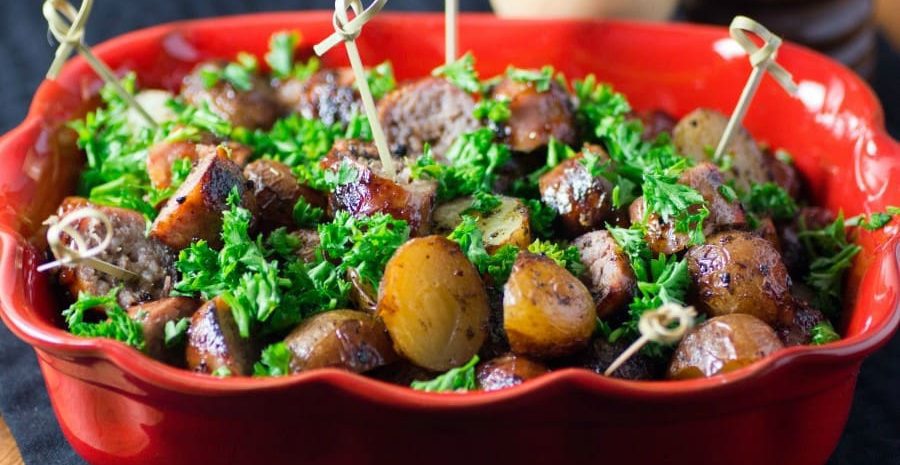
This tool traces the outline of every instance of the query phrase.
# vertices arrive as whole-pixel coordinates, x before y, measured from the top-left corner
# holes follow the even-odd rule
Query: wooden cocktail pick
[[[668,303],[655,310],[646,311],[642,314],[638,324],[638,328],[641,336],[616,358],[605,371],[604,375],[609,376],[645,345],[649,342],[656,342],[662,344],[672,344],[679,341],[695,323],[696,313],[693,307],[686,307],[672,303]]]
[[[365,111],[371,128],[375,144],[385,172],[390,178],[394,178],[396,173],[383,129],[378,119],[375,104],[367,81],[366,74],[355,40],[359,35],[364,24],[373,18],[386,4],[387,0],[376,0],[367,8],[363,10],[361,0],[336,0],[335,12],[333,17],[334,33],[313,47],[317,55],[321,56],[339,43],[344,43],[356,80]],[[352,8],[355,15],[353,21],[349,20],[347,10]]]
[[[96,257],[110,246],[113,235],[113,228],[108,216],[101,211],[90,207],[82,207],[67,214],[60,218],[53,217],[48,221],[49,227],[47,233],[48,244],[56,260],[39,266],[37,270],[41,272],[54,268],[78,263],[82,263],[97,270],[123,280],[137,279],[138,275],[128,270],[101,260]],[[88,243],[91,238],[86,238],[76,229],[76,225],[83,220],[96,221],[102,225],[104,230],[102,237],[94,238],[97,244],[92,246]],[[69,237],[74,247],[67,245],[63,237],[63,233]]]
[[[445,0],[445,64],[449,65],[455,62],[457,57],[458,39],[458,13],[459,7],[458,0]]]
[[[114,74],[103,62],[96,57],[84,42],[85,27],[93,5],[94,0],[83,0],[80,8],[76,10],[74,6],[65,0],[45,0],[42,7],[43,14],[48,23],[49,31],[59,43],[54,59],[46,75],[48,79],[55,79],[73,50],[77,51],[103,80],[115,90],[118,95],[122,98],[145,119],[150,128],[156,129],[158,125],[150,115],[135,99],[132,95],[123,88]]]
[[[782,40],[756,21],[744,16],[735,16],[729,28],[731,37],[748,53],[753,70],[728,123],[714,154],[714,160],[720,160],[731,141],[737,129],[741,124],[752,100],[764,76],[767,72],[788,92],[794,95],[797,91],[797,86],[794,82],[790,73],[783,68],[775,61],[778,49],[782,45]],[[748,32],[756,35],[763,40],[763,48],[758,47],[749,36]]]

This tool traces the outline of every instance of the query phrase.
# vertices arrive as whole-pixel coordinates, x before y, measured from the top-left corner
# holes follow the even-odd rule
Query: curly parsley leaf
[[[331,223],[319,225],[320,244],[319,249],[324,259],[340,260],[339,269],[345,271],[350,268],[354,268],[358,274],[376,289],[379,285],[387,262],[393,254],[409,237],[409,226],[405,221],[396,219],[389,215],[380,213],[364,218],[357,218],[344,211],[337,211]]]
[[[509,99],[493,98],[484,98],[477,103],[473,111],[474,117],[479,120],[486,120],[495,123],[504,123],[508,121],[511,115],[510,104]]]
[[[254,365],[254,376],[263,377],[275,377],[284,376],[290,374],[290,363],[293,357],[285,342],[278,342],[268,346],[262,351],[260,361]]]
[[[468,52],[453,63],[441,66],[432,71],[432,75],[436,77],[443,77],[452,84],[465,91],[471,93],[480,93],[483,88],[475,68],[475,60],[472,53]]]
[[[294,221],[298,227],[305,228],[316,226],[321,220],[324,214],[324,209],[312,205],[302,196],[297,199],[292,211]]]
[[[62,314],[71,333],[80,337],[92,337],[114,339],[122,342],[139,350],[143,350],[145,345],[142,326],[139,322],[132,319],[118,304],[116,297],[120,289],[115,287],[104,296],[95,296],[84,292],[80,292],[76,301],[65,310]],[[107,319],[97,322],[85,322],[85,313],[91,310],[101,310],[105,312]]]
[[[393,67],[390,61],[386,61],[370,69],[366,69],[366,78],[371,92],[374,99],[379,99],[396,88],[396,80],[394,76]]]
[[[557,243],[535,240],[528,248],[529,252],[545,256],[553,260],[559,265],[567,269],[573,275],[577,277],[583,274],[585,268],[581,260],[580,253],[575,246],[564,247]]]
[[[507,77],[517,82],[532,84],[538,92],[545,92],[549,90],[554,77],[554,67],[547,65],[538,70],[533,70],[521,69],[513,67],[509,67],[506,72]]]
[[[744,206],[749,213],[760,215],[767,215],[778,220],[789,220],[794,218],[798,211],[798,206],[794,200],[783,188],[772,182],[753,184],[749,192],[745,194],[741,200]]]
[[[507,281],[519,251],[517,247],[508,244],[501,247],[492,254],[488,253],[484,246],[483,239],[483,233],[478,227],[476,218],[469,215],[463,215],[461,223],[451,232],[448,238],[458,243],[463,252],[481,274],[490,276],[494,285],[499,286]]]
[[[835,317],[840,308],[842,284],[847,270],[851,267],[853,259],[863,249],[859,246],[848,241],[843,214],[841,213],[831,224],[819,229],[806,229],[801,222],[801,230],[797,235],[806,245],[808,254],[811,259],[809,270],[804,280],[815,292],[816,297],[814,304],[828,316]]]
[[[840,340],[840,336],[833,327],[829,321],[823,321],[816,324],[811,330],[811,345],[822,345]]]
[[[469,207],[464,210],[459,214],[463,215],[476,213],[485,216],[489,215],[498,210],[502,203],[499,196],[486,192],[480,191],[474,193],[472,202]]]
[[[164,327],[164,343],[167,348],[179,346],[184,340],[190,325],[190,318],[182,318],[176,322],[177,321],[167,321]]]
[[[413,381],[410,386],[416,390],[431,392],[464,392],[474,390],[477,388],[475,376],[475,368],[479,361],[479,357],[476,354],[472,359],[463,366],[451,369],[445,373],[429,381]]]
[[[302,81],[307,79],[319,69],[320,63],[316,57],[311,57],[307,63],[297,62],[295,58],[296,49],[300,42],[300,34],[296,31],[282,31],[272,35],[269,44],[269,50],[265,57],[265,59],[272,71],[273,77],[280,79],[294,78]]]
[[[540,200],[534,199],[522,199],[529,211],[530,226],[537,236],[543,238],[550,238],[553,234],[553,224],[558,215],[556,209],[546,204]]]

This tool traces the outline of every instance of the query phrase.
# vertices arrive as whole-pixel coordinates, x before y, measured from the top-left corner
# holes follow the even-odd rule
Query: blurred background
[[[607,17],[662,21],[685,21],[727,24],[736,13],[750,16],[785,38],[814,48],[849,66],[870,82],[884,104],[887,126],[895,138],[900,138],[900,0],[459,0],[463,11],[492,11],[507,17]],[[10,425],[26,463],[59,465],[82,464],[62,438],[43,389],[33,352],[0,324],[0,368],[16,373],[15,383],[0,384],[0,465],[14,465],[22,463],[4,422]],[[900,464],[900,362],[900,336],[863,365],[849,424],[830,464]],[[53,52],[38,1],[3,0],[4,12],[0,20],[0,135],[22,121],[33,93],[43,79]],[[266,11],[333,8],[333,0],[97,0],[88,27],[87,42],[93,44],[132,30],[174,20]],[[442,10],[442,0],[389,0],[386,11]]]

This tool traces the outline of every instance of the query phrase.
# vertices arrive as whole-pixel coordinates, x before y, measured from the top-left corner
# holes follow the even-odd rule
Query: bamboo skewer
[[[731,37],[748,53],[753,70],[745,86],[714,154],[713,160],[720,160],[742,122],[753,98],[764,76],[767,72],[789,93],[794,95],[797,91],[797,86],[794,82],[791,74],[776,62],[777,52],[783,41],[759,23],[745,16],[735,16],[729,28]],[[749,36],[748,32],[755,34],[763,40],[763,48],[758,47]]]
[[[83,0],[80,8],[76,10],[74,6],[65,0],[45,0],[42,8],[43,14],[48,23],[49,31],[59,43],[54,59],[46,75],[47,79],[56,79],[62,67],[73,51],[77,51],[106,84],[110,85],[121,98],[127,102],[129,106],[136,110],[152,129],[158,128],[158,124],[127,90],[122,87],[115,75],[91,50],[84,42],[85,27],[93,5],[94,0]]]
[[[320,56],[340,43],[344,43],[357,84],[365,111],[372,131],[373,137],[382,165],[387,176],[394,179],[396,172],[383,129],[378,119],[374,99],[371,93],[366,76],[366,71],[363,65],[355,40],[361,32],[363,26],[377,14],[386,4],[387,0],[375,0],[368,8],[363,9],[360,0],[336,0],[336,5],[333,21],[335,32],[314,47],[315,53]],[[355,15],[354,20],[349,20],[347,10],[352,8]]]

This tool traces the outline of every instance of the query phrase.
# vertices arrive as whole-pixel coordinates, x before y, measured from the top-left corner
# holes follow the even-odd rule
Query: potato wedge
[[[484,246],[490,253],[506,244],[514,245],[524,250],[532,241],[529,210],[519,199],[504,196],[500,196],[501,204],[498,209],[488,215],[481,216],[477,225],[484,235]],[[463,197],[439,206],[435,211],[433,217],[435,225],[436,233],[447,235],[462,222],[461,215],[471,206],[473,201],[472,197]]]
[[[677,347],[668,370],[668,377],[676,379],[707,377],[741,368],[767,356],[784,346],[772,328],[760,319],[746,314],[731,314],[713,318],[703,323],[687,334]]]
[[[444,371],[463,364],[479,351],[486,337],[489,311],[487,294],[478,272],[455,243],[441,236],[429,236],[411,240],[399,248],[388,263],[380,288],[377,309],[387,327],[398,353],[419,366],[435,371]]]
[[[397,357],[383,323],[377,318],[367,313],[351,310],[335,310],[316,315],[304,321],[289,334],[284,341],[293,356],[290,365],[291,372],[295,373],[316,368],[340,368],[355,372],[362,373],[393,362]]]
[[[518,354],[543,359],[572,354],[587,344],[595,328],[596,312],[594,303],[589,291],[581,281],[551,259],[542,256],[526,253],[520,253],[514,265],[509,279],[505,286],[503,302],[504,314],[504,326],[512,352]]]

